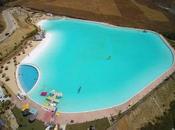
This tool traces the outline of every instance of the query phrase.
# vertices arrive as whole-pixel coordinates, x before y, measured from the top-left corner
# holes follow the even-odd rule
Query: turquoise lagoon
[[[45,20],[41,22],[40,26],[46,33],[46,40],[39,45],[30,55],[30,58],[26,57],[19,67],[17,74],[22,76],[18,76],[18,78],[20,85],[32,100],[42,105],[44,103],[45,97],[41,97],[40,94],[43,90],[48,92],[55,90],[63,93],[63,97],[58,105],[58,110],[62,112],[81,112],[99,110],[119,105],[127,101],[146,87],[158,78],[164,73],[171,68],[174,62],[174,57],[172,51],[165,43],[165,42],[158,34],[151,31],[146,31],[128,28],[111,26],[106,24],[74,19],[56,19],[52,20]],[[38,67],[39,73],[27,66],[30,65]],[[33,79],[37,79],[36,75],[39,76],[37,83]]]

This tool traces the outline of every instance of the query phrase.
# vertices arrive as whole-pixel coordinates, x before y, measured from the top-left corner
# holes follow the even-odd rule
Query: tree
[[[5,4],[6,0],[0,0],[0,6],[3,6]]]
[[[11,78],[7,77],[6,76],[5,81],[9,81],[10,79]]]

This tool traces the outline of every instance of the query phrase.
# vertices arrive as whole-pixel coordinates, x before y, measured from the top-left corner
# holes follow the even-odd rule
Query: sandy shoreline
[[[122,104],[121,105],[106,109],[97,111],[80,113],[62,113],[58,116],[55,118],[57,118],[56,122],[58,123],[65,124],[70,123],[71,120],[74,120],[74,123],[76,123],[88,121],[105,117],[109,117],[112,115],[116,115],[120,112],[123,112],[127,110],[133,105],[135,104],[146,95],[155,88],[161,83],[175,71],[175,64],[173,64],[173,66],[166,72],[160,77],[142,90],[142,91],[138,93],[128,101],[126,103]],[[24,52],[19,52],[20,54],[21,55],[13,56],[16,57],[17,63],[24,64],[26,64],[32,60],[35,60],[29,55],[35,55],[35,56],[40,54],[40,51],[44,50],[45,47],[47,47],[49,38],[50,37],[49,34],[46,34],[46,39],[42,39],[44,40],[40,42],[36,41],[28,41],[29,44],[24,48],[25,54],[22,53]],[[6,82],[5,79],[2,79],[2,81],[6,83],[13,92],[15,95],[20,90],[18,85],[16,81],[16,70],[17,66],[14,65],[14,61],[13,57],[10,59],[10,63],[5,63],[4,66],[8,66],[9,69],[5,71],[8,76],[9,76],[10,80],[11,81]],[[39,114],[38,118],[43,121],[44,121],[43,118],[45,112],[46,111],[37,104],[30,100],[29,101],[31,106],[36,108],[39,110]],[[37,23],[41,20],[49,19],[52,18],[54,16],[47,16],[41,15],[43,16],[37,19],[34,19],[34,22],[37,26],[36,22]],[[14,101],[20,109],[22,102],[17,99],[14,96]],[[174,50],[165,40],[162,36],[161,36],[173,53],[174,56]],[[55,18],[61,18],[59,17],[54,17]],[[113,26],[115,25],[110,25]]]

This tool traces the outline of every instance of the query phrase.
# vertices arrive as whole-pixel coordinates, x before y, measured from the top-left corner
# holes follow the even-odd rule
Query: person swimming
[[[77,94],[79,94],[82,88],[81,86],[80,86],[77,91]]]

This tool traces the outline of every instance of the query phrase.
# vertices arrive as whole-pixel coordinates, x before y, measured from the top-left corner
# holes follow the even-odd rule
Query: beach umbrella
[[[22,112],[23,111],[27,109],[29,109],[29,104],[27,103],[25,104],[23,104],[22,108]]]

